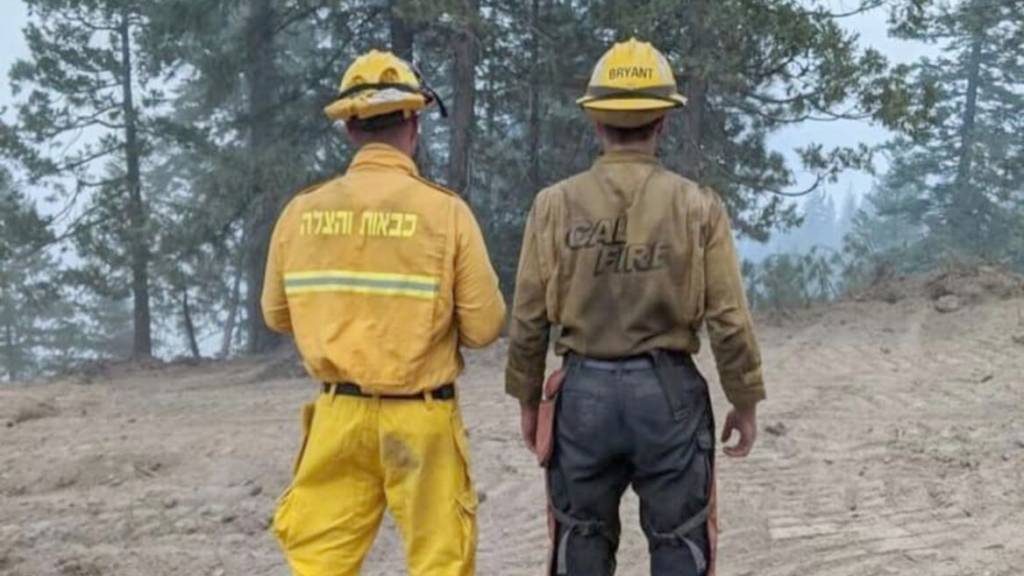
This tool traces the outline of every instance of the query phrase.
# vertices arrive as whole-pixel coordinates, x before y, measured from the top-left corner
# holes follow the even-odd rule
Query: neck
[[[657,149],[657,142],[654,138],[648,141],[614,144],[606,142],[603,148],[605,153],[632,153],[650,155],[656,155]]]
[[[363,146],[374,144],[381,145],[385,145],[395,149],[410,157],[414,156],[415,151],[414,147],[407,142],[399,142],[381,139],[379,140],[372,140],[364,143]]]

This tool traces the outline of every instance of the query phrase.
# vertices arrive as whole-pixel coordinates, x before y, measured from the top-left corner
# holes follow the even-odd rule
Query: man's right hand
[[[536,442],[538,422],[538,407],[521,404],[521,431],[523,439],[528,448],[534,453],[536,453]]]

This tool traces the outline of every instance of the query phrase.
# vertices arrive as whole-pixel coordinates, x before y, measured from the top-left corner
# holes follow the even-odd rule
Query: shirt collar
[[[414,176],[418,176],[418,170],[412,158],[390,145],[378,143],[371,143],[362,146],[353,159],[349,170],[377,170],[400,171]]]
[[[649,164],[659,164],[660,160],[654,155],[641,152],[629,151],[610,151],[604,153],[596,160],[595,164],[600,165],[630,163]]]

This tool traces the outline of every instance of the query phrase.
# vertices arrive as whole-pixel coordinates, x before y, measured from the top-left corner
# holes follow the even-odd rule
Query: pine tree
[[[953,256],[1023,263],[1020,222],[1024,209],[1024,189],[1020,186],[1024,173],[1024,59],[1020,48],[1024,39],[1024,13],[1014,0],[966,0],[962,2],[919,2],[909,8],[894,30],[902,37],[936,44],[943,52],[937,58],[926,58],[914,67],[914,80],[922,86],[932,86],[938,94],[934,128],[915,139],[901,137],[889,146],[897,160],[888,179],[888,187],[912,191],[916,196],[905,203],[906,216],[926,226],[936,248]]]
[[[200,290],[217,310],[207,313],[208,320],[224,326],[222,353],[228,351],[237,327],[243,327],[248,351],[255,354],[273,348],[280,340],[265,327],[259,305],[271,229],[281,209],[296,191],[343,170],[352,152],[341,133],[324,118],[322,109],[335,93],[346,63],[370,46],[382,48],[385,37],[378,25],[370,35],[369,21],[383,23],[389,10],[380,2],[352,2],[339,6],[298,1],[241,3],[227,0],[169,0],[154,8],[154,20],[159,23],[152,42],[173,44],[175,50],[166,59],[189,73],[176,93],[173,124],[187,136],[183,145],[169,152],[168,178],[181,180],[188,218],[185,222],[182,249],[208,263],[212,255],[228,274]],[[181,288],[174,297],[180,307]]]
[[[77,278],[88,281],[98,294],[126,291],[132,295],[134,332],[132,354],[139,359],[153,354],[150,271],[152,263],[150,213],[144,188],[143,164],[153,145],[155,112],[161,101],[160,91],[151,87],[158,72],[141,54],[149,22],[145,10],[146,2],[127,0],[26,0],[31,21],[24,31],[31,57],[16,64],[10,73],[14,94],[25,95],[18,103],[17,137],[4,139],[9,152],[19,156],[38,181],[50,179],[58,188],[69,179],[74,182],[73,190],[65,194],[66,210],[80,215],[69,230],[86,265]]]
[[[588,167],[598,151],[592,128],[574,101],[583,92],[594,63],[611,42],[636,36],[654,43],[667,53],[691,105],[672,115],[662,155],[666,165],[722,192],[741,234],[763,241],[773,229],[799,221],[784,195],[795,192],[794,168],[767,144],[776,131],[808,119],[862,118],[878,120],[916,136],[930,84],[905,85],[904,70],[890,68],[879,53],[864,49],[817,0],[673,0],[556,2],[552,0],[355,0],[339,3],[292,0],[163,0],[28,0],[33,20],[27,32],[33,56],[12,72],[21,94],[19,125],[0,128],[0,145],[57,190],[65,182],[74,183],[61,198],[70,210],[52,231],[71,240],[78,260],[61,281],[88,287],[70,317],[101,316],[106,319],[89,328],[88,355],[111,351],[111,323],[124,311],[118,303],[133,295],[136,356],[153,352],[151,329],[164,337],[158,352],[199,354],[212,347],[224,355],[243,341],[250,352],[263,352],[279,342],[263,325],[259,302],[270,230],[281,209],[297,191],[344,170],[354,152],[341,131],[324,118],[322,109],[337,93],[338,80],[352,59],[371,48],[389,48],[415,63],[448,103],[452,117],[442,122],[433,112],[423,116],[419,164],[424,175],[456,189],[470,201],[485,231],[505,289],[511,291],[523,220],[534,195],[544,186]],[[819,176],[819,186],[845,168],[864,166],[870,151],[856,144],[834,151],[811,145],[800,152],[805,167]],[[57,144],[71,144],[70,154],[53,154]]]
[[[911,216],[918,211],[922,197],[927,197],[928,191],[917,182],[905,181],[898,176],[905,168],[897,163],[892,172],[883,178],[875,189],[866,196],[861,208],[854,214],[850,223],[850,230],[845,237],[843,251],[846,258],[846,269],[842,272],[848,289],[871,285],[895,275],[920,271],[935,265],[938,250],[928,242],[925,228]]]
[[[837,217],[834,199],[827,191],[819,191],[808,198],[803,207],[804,216],[802,225],[794,231],[798,233],[796,252],[805,252],[817,247],[838,247],[837,228]]]
[[[54,327],[51,321],[55,311],[61,309],[59,299],[60,287],[53,276],[54,260],[44,249],[53,239],[46,222],[15,185],[8,171],[0,165],[0,358],[3,362],[0,377],[12,381],[33,376],[44,369],[51,335],[47,330]]]
[[[809,120],[825,121],[846,118],[874,119],[892,126],[915,127],[927,102],[924,94],[913,94],[903,82],[901,69],[890,69],[884,57],[875,50],[860,48],[855,35],[842,29],[840,16],[827,11],[828,2],[726,0],[712,3],[707,0],[653,0],[642,3],[620,0],[575,4],[553,3],[544,18],[545,81],[551,89],[542,147],[556,177],[585,167],[596,151],[588,123],[572,102],[583,90],[594,62],[612,40],[624,40],[634,35],[654,43],[668,55],[689,104],[670,120],[670,134],[663,148],[668,166],[724,194],[740,232],[764,240],[776,224],[796,224],[797,214],[783,195],[796,192],[794,175],[780,153],[769,150],[767,138],[784,127]],[[830,151],[812,143],[799,151],[805,168],[818,175],[818,185],[835,177],[841,170],[866,166],[871,152],[859,144]],[[518,124],[525,107],[510,98]],[[879,2],[866,2],[851,12],[878,6]]]
[[[851,231],[854,219],[860,210],[861,202],[860,198],[851,185],[844,196],[843,204],[838,216],[839,220],[837,227],[837,235],[838,243],[835,245],[841,247],[847,236]]]
[[[816,191],[844,169],[867,167],[872,151],[859,144],[831,150],[812,144],[799,151],[805,169],[819,176],[811,191],[795,189],[794,168],[768,146],[770,136],[783,128],[809,120],[824,121],[846,118],[873,120],[914,133],[926,119],[931,95],[926,88],[906,85],[904,68],[890,67],[881,53],[859,46],[855,35],[842,28],[842,15],[828,12],[826,2],[726,0],[712,3],[705,0],[604,1],[576,3],[493,0],[480,3],[485,25],[480,72],[480,145],[474,147],[475,182],[486,183],[487,192],[472,191],[475,206],[487,230],[503,280],[508,285],[514,276],[515,252],[526,209],[539,188],[588,167],[598,151],[589,123],[574,102],[582,94],[594,63],[611,42],[635,36],[659,46],[669,58],[690,105],[669,117],[669,132],[662,148],[664,162],[671,168],[719,191],[725,198],[740,234],[763,241],[776,229],[799,224],[799,214],[785,195]],[[880,2],[866,2],[851,13],[878,6]]]

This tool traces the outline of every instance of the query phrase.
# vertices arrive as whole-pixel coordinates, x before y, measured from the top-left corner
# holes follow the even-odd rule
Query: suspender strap
[[[552,506],[549,507],[556,520],[561,534],[556,557],[556,575],[563,576],[568,575],[568,547],[570,539],[575,535],[586,537],[600,536],[606,539],[615,547],[616,543],[616,538],[607,528],[603,522],[583,520],[572,516]]]
[[[676,546],[682,544],[688,548],[697,570],[697,574],[704,574],[708,567],[708,560],[700,546],[691,538],[691,534],[698,530],[706,528],[711,510],[710,502],[696,514],[669,532],[659,532],[648,526],[646,531],[650,539],[658,544]]]

